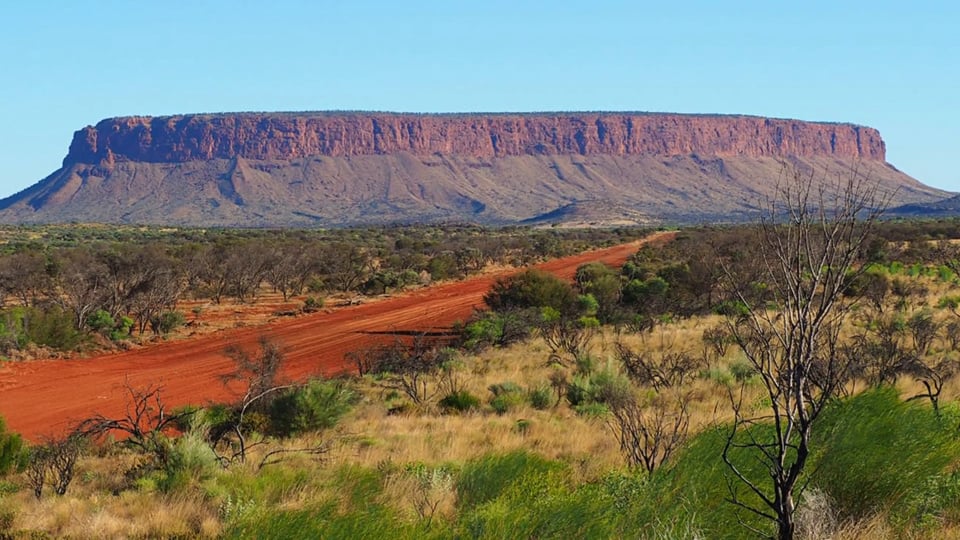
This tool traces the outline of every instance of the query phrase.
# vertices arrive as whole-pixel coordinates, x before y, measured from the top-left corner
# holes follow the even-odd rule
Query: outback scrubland
[[[486,297],[488,308],[442,335],[406,335],[350,354],[358,376],[330,380],[286,381],[276,376],[284,360],[284,345],[264,339],[255,349],[226,349],[235,370],[223,382],[241,390],[237,402],[165,408],[162,386],[130,387],[127,415],[90,417],[62,437],[28,443],[8,432],[0,443],[0,526],[10,536],[138,537],[499,538],[516,537],[653,538],[960,538],[960,446],[957,369],[960,365],[960,227],[956,221],[882,222],[868,204],[875,194],[852,185],[829,214],[810,183],[784,192],[785,219],[744,227],[706,227],[683,230],[668,244],[642,247],[623,267],[584,264],[572,283],[532,270],[499,280]],[[81,336],[78,347],[107,346],[154,332],[150,318],[98,305],[80,317],[67,304],[29,300],[9,310],[55,310]],[[356,241],[364,235],[390,239],[397,248],[410,231],[343,232],[341,250],[354,247],[371,258],[365,274],[347,289],[381,291],[374,277],[388,256]],[[0,262],[21,253],[42,253],[51,281],[62,271],[49,238],[32,251],[17,247]],[[237,280],[221,296],[253,303],[258,286],[241,296]],[[545,231],[501,237],[492,244],[510,242],[559,234]],[[567,232],[615,241],[635,233]],[[213,304],[216,286],[199,276],[196,282]],[[98,329],[88,322],[103,311],[113,322]],[[122,316],[134,319],[124,335],[113,338]],[[190,248],[196,254],[217,248],[217,243]],[[257,282],[283,288],[266,273]],[[478,270],[494,259],[479,255]],[[471,241],[487,237],[469,228]],[[158,312],[176,312],[176,301]],[[67,227],[56,235],[80,234]]]

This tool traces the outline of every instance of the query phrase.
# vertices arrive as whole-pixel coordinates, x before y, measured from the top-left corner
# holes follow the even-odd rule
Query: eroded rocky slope
[[[610,205],[612,220],[628,215],[637,222],[747,219],[764,197],[770,195],[785,165],[832,175],[866,174],[889,190],[897,189],[897,203],[928,203],[949,195],[924,185],[886,164],[884,143],[876,129],[856,125],[736,116],[621,113],[469,114],[428,115],[384,113],[247,113],[108,119],[76,132],[62,168],[29,189],[0,202],[0,221],[10,223],[82,221],[227,226],[345,225],[367,223],[452,221],[508,223],[569,214],[558,210],[588,203],[595,222],[603,223],[603,206]]]

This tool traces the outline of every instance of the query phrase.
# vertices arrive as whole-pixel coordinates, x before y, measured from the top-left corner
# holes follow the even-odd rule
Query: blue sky
[[[960,140],[960,2],[810,2],[782,8],[779,2],[636,2],[410,1],[203,1],[41,0],[5,3],[0,9],[0,63],[3,73],[0,89],[0,198],[19,191],[59,168],[74,131],[107,117],[202,112],[352,109],[427,112],[614,110],[742,114],[857,123],[879,128],[887,144],[889,162],[930,185],[960,192],[960,170],[953,162]]]

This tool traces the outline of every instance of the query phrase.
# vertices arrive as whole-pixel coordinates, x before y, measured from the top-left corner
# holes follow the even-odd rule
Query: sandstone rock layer
[[[129,117],[104,120],[94,127],[86,127],[75,134],[66,162],[90,164],[123,160],[159,163],[243,157],[254,160],[279,160],[318,156],[340,157],[408,153],[420,156],[443,154],[477,158],[492,158],[529,155],[553,155],[670,156],[696,154],[724,157],[806,157],[827,156],[860,160],[885,160],[884,143],[876,129],[848,124],[816,123],[758,117],[652,114],[609,114],[443,115],[332,113],[328,114],[279,114],[195,115],[160,117]]]
[[[884,142],[875,129],[856,125],[740,116],[627,113],[448,114],[347,113],[256,113],[114,118],[83,129],[75,134],[62,168],[27,190],[0,202],[0,223],[30,223],[78,221],[209,226],[333,226],[384,223],[459,221],[495,224],[550,221],[574,214],[596,221],[672,222],[749,220],[765,197],[771,195],[785,166],[829,176],[865,175],[896,193],[896,203],[926,203],[942,199],[949,194],[924,185],[886,163]]]

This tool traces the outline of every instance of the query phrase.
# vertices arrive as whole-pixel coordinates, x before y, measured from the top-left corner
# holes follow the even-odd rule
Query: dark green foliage
[[[86,324],[92,331],[100,333],[108,333],[115,327],[115,322],[110,313],[103,309],[99,309],[87,318]]]
[[[337,422],[352,406],[358,397],[349,384],[342,380],[312,380],[305,385],[290,389],[272,401],[269,411],[272,432],[276,435],[286,437],[312,431],[316,431],[333,427]]]
[[[476,351],[492,346],[501,347],[524,340],[530,336],[537,316],[535,310],[528,309],[503,312],[493,312],[487,311],[477,312],[463,328],[461,335],[462,346],[467,349]]]
[[[56,305],[48,305],[43,307],[16,307],[0,312],[0,332],[3,338],[3,345],[8,351],[15,348],[21,349],[31,343],[62,351],[74,351],[83,344],[85,337],[82,331],[77,329],[71,314]]]
[[[157,317],[151,321],[151,327],[156,334],[166,335],[185,324],[185,316],[180,311],[167,311],[162,313]]]
[[[492,385],[488,388],[493,395],[489,402],[491,407],[497,415],[502,415],[520,406],[523,402],[523,397],[522,388],[515,383],[509,381],[507,382]]]
[[[448,394],[441,399],[438,404],[444,412],[465,412],[479,408],[480,404],[480,399],[476,396],[465,390],[461,390]]]
[[[5,420],[0,416],[0,476],[4,476],[12,472],[22,471],[26,467],[29,456],[28,450],[19,434],[7,431]]]
[[[324,307],[324,300],[322,297],[308,296],[305,300],[302,309],[303,313],[313,313],[318,311]]]
[[[666,294],[669,288],[669,283],[658,275],[642,281],[637,279],[629,281],[623,290],[624,301],[628,303],[641,305],[661,301]]]
[[[575,407],[586,403],[591,399],[590,390],[588,381],[578,377],[566,385],[565,396],[570,406]]]
[[[592,308],[581,308],[582,312],[594,315],[600,322],[605,324],[615,322],[620,316],[618,305],[621,299],[621,278],[614,269],[601,263],[589,263],[578,268],[576,274],[576,282],[582,295],[593,300]]]
[[[738,361],[731,364],[729,368],[730,373],[737,382],[744,382],[757,375],[756,369],[748,362],[744,361]]]
[[[118,341],[124,339],[129,338],[131,330],[134,324],[134,320],[126,316],[120,316],[119,320],[115,320],[106,310],[100,309],[89,316],[86,323],[87,327],[92,331],[107,337],[114,341]]]
[[[527,270],[511,277],[498,279],[489,292],[484,296],[484,300],[491,309],[498,312],[536,308],[551,307],[566,315],[574,315],[578,313],[577,294],[568,283],[553,275],[539,270]]]
[[[816,434],[816,441],[823,450],[823,457],[818,461],[815,483],[835,500],[843,517],[861,518],[883,508],[899,508],[902,501],[921,498],[933,482],[956,478],[949,475],[947,467],[956,462],[960,449],[956,428],[958,419],[955,410],[939,421],[928,407],[917,402],[903,402],[892,388],[869,391],[828,409],[822,419],[823,424]],[[939,506],[957,503],[955,491],[949,501],[940,501]]]
[[[529,390],[527,397],[532,407],[538,410],[545,410],[553,405],[553,398],[551,389],[545,385]]]
[[[734,318],[744,317],[748,315],[749,311],[746,305],[738,301],[724,301],[714,307],[714,313]]]

